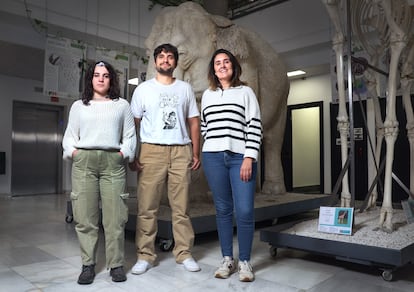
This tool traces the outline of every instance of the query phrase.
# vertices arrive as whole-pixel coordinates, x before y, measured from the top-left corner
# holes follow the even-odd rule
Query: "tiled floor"
[[[273,291],[333,291],[337,292],[346,291],[414,291],[414,268],[412,264],[397,269],[394,273],[395,281],[389,282],[382,280],[380,269],[370,266],[340,261],[330,258],[288,249],[279,249],[275,259],[270,256],[268,244],[259,240],[260,229],[256,230],[252,257],[252,261],[256,274],[256,280],[251,283],[241,283],[235,274],[228,280],[215,279],[212,275],[220,259],[219,245],[215,234],[197,234],[194,255],[202,267],[202,271],[194,273],[184,271],[183,267],[176,264],[170,252],[159,251],[159,264],[143,275],[131,275],[130,270],[135,261],[134,235],[128,231],[126,235],[126,267],[128,280],[122,283],[113,283],[104,265],[104,256],[101,239],[97,268],[98,275],[92,285],[80,286],[76,282],[81,266],[77,240],[73,224],[65,223],[66,205],[66,197],[62,195],[46,195],[39,196],[18,197],[10,199],[0,198],[0,292],[27,291],[136,291],[144,292],[184,291]]]

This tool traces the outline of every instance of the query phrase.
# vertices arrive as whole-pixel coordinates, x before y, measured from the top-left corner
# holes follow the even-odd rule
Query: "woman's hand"
[[[78,151],[78,149],[75,149],[72,153],[72,159],[77,155]]]
[[[250,180],[252,175],[252,169],[253,159],[249,157],[245,157],[243,161],[240,170],[240,177],[242,181],[246,182]]]

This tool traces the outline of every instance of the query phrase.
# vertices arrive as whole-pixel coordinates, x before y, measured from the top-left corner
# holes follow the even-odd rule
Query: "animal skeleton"
[[[378,66],[380,57],[385,54],[388,47],[390,54],[389,73],[387,83],[386,121],[382,122],[378,99],[379,94],[380,77],[378,72],[366,72],[369,91],[372,95],[374,104],[377,136],[375,158],[379,162],[382,142],[385,136],[386,147],[384,193],[382,205],[380,212],[379,227],[390,233],[393,229],[392,218],[393,213],[392,202],[392,170],[394,154],[394,147],[398,132],[398,122],[396,116],[396,98],[398,82],[400,76],[398,68],[401,57],[405,60],[401,73],[401,83],[403,95],[403,100],[407,116],[407,127],[410,146],[410,153],[414,153],[414,118],[410,96],[411,87],[413,80],[413,68],[414,50],[412,44],[410,50],[403,54],[408,42],[408,38],[411,27],[411,9],[406,0],[351,0],[350,10],[353,29],[355,33],[374,66]],[[344,33],[344,23],[341,13],[342,9],[340,0],[322,0],[335,27],[335,34],[333,38],[333,48],[336,54],[339,104],[338,125],[341,138],[341,155],[343,167],[347,156],[347,136],[349,132],[349,124],[345,106],[344,90],[343,59],[345,38]],[[350,207],[350,197],[347,174],[342,181],[341,206]],[[376,206],[377,192],[375,187],[369,200],[368,207]],[[413,154],[411,155],[410,190],[414,190],[413,168],[414,164]]]

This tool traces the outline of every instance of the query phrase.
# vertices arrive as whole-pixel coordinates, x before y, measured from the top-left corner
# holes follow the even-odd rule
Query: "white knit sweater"
[[[129,104],[125,99],[120,98],[116,100],[100,101],[90,101],[90,105],[84,105],[81,100],[74,101],[69,114],[68,124],[62,141],[63,151],[63,158],[71,160],[73,151],[79,148],[86,149],[117,150],[121,151],[126,159],[132,162],[135,156],[136,140],[136,134],[134,120]]]

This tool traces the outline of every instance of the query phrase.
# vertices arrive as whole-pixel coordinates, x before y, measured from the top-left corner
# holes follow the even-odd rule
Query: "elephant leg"
[[[396,118],[396,99],[397,85],[398,65],[402,50],[403,50],[406,44],[405,34],[400,31],[388,14],[387,20],[391,28],[394,28],[391,33],[390,40],[391,57],[388,81],[388,91],[386,117],[384,124],[386,147],[386,163],[385,170],[384,195],[379,224],[380,227],[384,227],[385,231],[389,232],[393,232],[392,215],[393,217],[392,200],[392,168],[394,156],[394,147],[398,134],[398,122]],[[386,4],[391,4],[384,0],[382,4],[386,9]]]
[[[411,100],[411,90],[414,79],[407,77],[401,78],[401,84],[403,100],[404,107],[406,115],[407,125],[406,125],[408,141],[409,141],[410,151],[410,190],[411,194],[414,194],[414,115],[413,108]],[[414,46],[412,43],[410,49],[403,66],[402,71],[402,76],[411,76],[413,72],[414,52]]]
[[[382,144],[384,139],[384,127],[383,125],[381,113],[379,101],[377,97],[374,97],[373,99],[375,119],[376,137],[375,162],[376,160],[376,172],[380,171],[379,170],[379,165],[381,157]],[[367,205],[367,209],[375,208],[378,196],[378,183],[376,183],[371,194]]]
[[[349,127],[349,123],[347,120],[343,121],[338,120],[338,129],[340,133],[341,147],[341,152],[342,166],[343,168],[348,158],[348,139]],[[341,207],[350,207],[351,197],[351,195],[349,189],[348,171],[346,171],[344,176],[342,179],[341,203]]]
[[[392,170],[394,155],[394,147],[398,134],[398,121],[394,120],[395,121],[387,121],[384,123],[385,129],[386,153],[385,179],[384,184],[384,196],[382,206],[380,211],[379,226],[381,228],[387,232],[391,233],[393,231],[392,216],[393,218],[392,195]]]
[[[345,41],[344,30],[344,25],[342,21],[341,14],[340,1],[336,0],[322,0],[325,6],[332,22],[335,28],[335,32],[332,42],[336,57],[337,81],[338,88],[339,110],[337,118],[338,124],[338,131],[340,132],[341,148],[341,154],[342,166],[343,168],[348,158],[348,144],[349,122],[346,107],[345,96],[344,61],[344,45]],[[341,203],[341,207],[350,207],[351,195],[349,189],[348,172],[347,170],[342,180]]]
[[[281,149],[274,149],[279,148],[278,143],[280,144],[280,137],[276,137],[276,135],[269,135],[263,139],[263,149],[266,158],[264,162],[264,180],[263,185],[261,191],[266,194],[281,194],[286,193],[283,170],[281,162]]]

